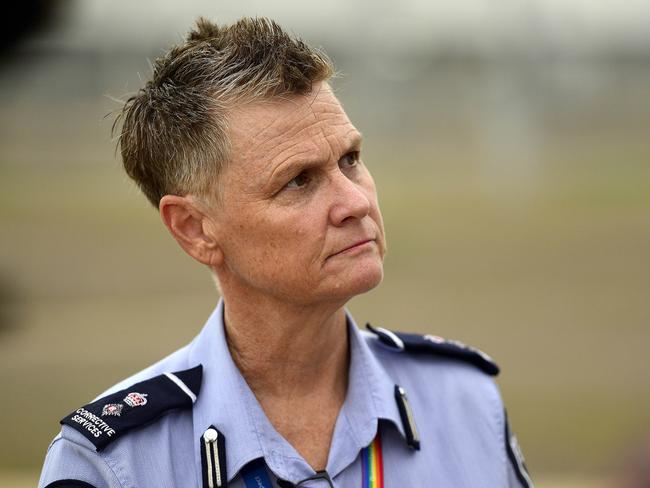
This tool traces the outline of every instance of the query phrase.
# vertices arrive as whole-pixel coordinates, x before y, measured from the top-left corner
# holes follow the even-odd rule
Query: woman
[[[327,82],[334,72],[329,60],[266,19],[244,19],[224,28],[201,19],[185,42],[157,61],[151,81],[124,105],[119,142],[126,170],[157,209],[170,233],[188,254],[211,269],[222,297],[200,334],[191,344],[115,387],[62,420],[63,430],[48,450],[40,487],[182,486],[335,486],[340,487],[531,486],[515,444],[511,439],[499,393],[489,376],[498,371],[493,362],[479,351],[435,337],[398,334],[380,328],[361,333],[344,307],[350,298],[375,288],[381,281],[386,243],[374,183],[361,157],[362,134],[351,123]]]

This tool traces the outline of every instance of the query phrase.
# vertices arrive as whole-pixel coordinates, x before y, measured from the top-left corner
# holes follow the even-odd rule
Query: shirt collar
[[[212,424],[222,432],[226,440],[226,460],[228,480],[232,480],[245,465],[256,458],[263,457],[271,469],[279,476],[294,481],[315,474],[294,449],[272,426],[261,406],[233,361],[226,340],[224,326],[224,303],[222,298],[202,330],[192,343],[189,354],[190,364],[203,364],[203,383],[201,392],[194,406],[193,419],[197,473],[201,472],[199,439]],[[370,444],[376,435],[379,419],[390,421],[404,435],[394,396],[394,383],[371,351],[364,337],[365,333],[359,330],[350,314],[346,311],[350,349],[350,365],[348,389],[345,400],[336,422],[327,468],[331,476],[335,476],[355,460],[360,450]]]
[[[367,342],[367,333],[359,329],[350,313],[346,311],[350,352],[350,365],[347,395],[336,423],[327,470],[333,478],[355,460],[360,450],[368,446],[376,436],[379,420],[385,420],[392,424],[405,439],[405,434],[401,423],[399,411],[395,399],[395,382],[388,374],[372,352]]]

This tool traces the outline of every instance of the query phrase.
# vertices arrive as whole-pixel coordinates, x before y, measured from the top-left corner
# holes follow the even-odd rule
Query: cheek
[[[258,269],[262,267],[269,271],[276,267],[288,272],[294,271],[303,272],[320,252],[320,242],[322,233],[316,226],[316,219],[309,217],[309,212],[297,212],[290,215],[275,215],[273,219],[266,217],[255,219],[247,219],[246,224],[239,224],[239,232],[237,238],[233,240],[229,248],[240,261],[247,260],[250,266]]]
[[[285,244],[291,255],[288,259],[299,260],[306,266],[320,254],[322,247],[323,234],[319,220],[308,212],[306,212],[289,219],[285,222],[283,235],[286,236]]]

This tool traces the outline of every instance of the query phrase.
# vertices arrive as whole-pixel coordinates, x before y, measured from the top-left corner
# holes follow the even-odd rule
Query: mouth
[[[366,239],[358,241],[354,244],[343,249],[329,256],[330,258],[353,250],[361,248],[371,243],[375,242],[375,239]]]

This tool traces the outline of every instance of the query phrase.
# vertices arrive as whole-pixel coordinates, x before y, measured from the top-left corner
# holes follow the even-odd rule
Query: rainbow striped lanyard
[[[370,445],[362,450],[361,454],[362,468],[362,488],[384,488],[383,471],[383,461],[381,441],[379,432],[378,430],[376,437]]]

